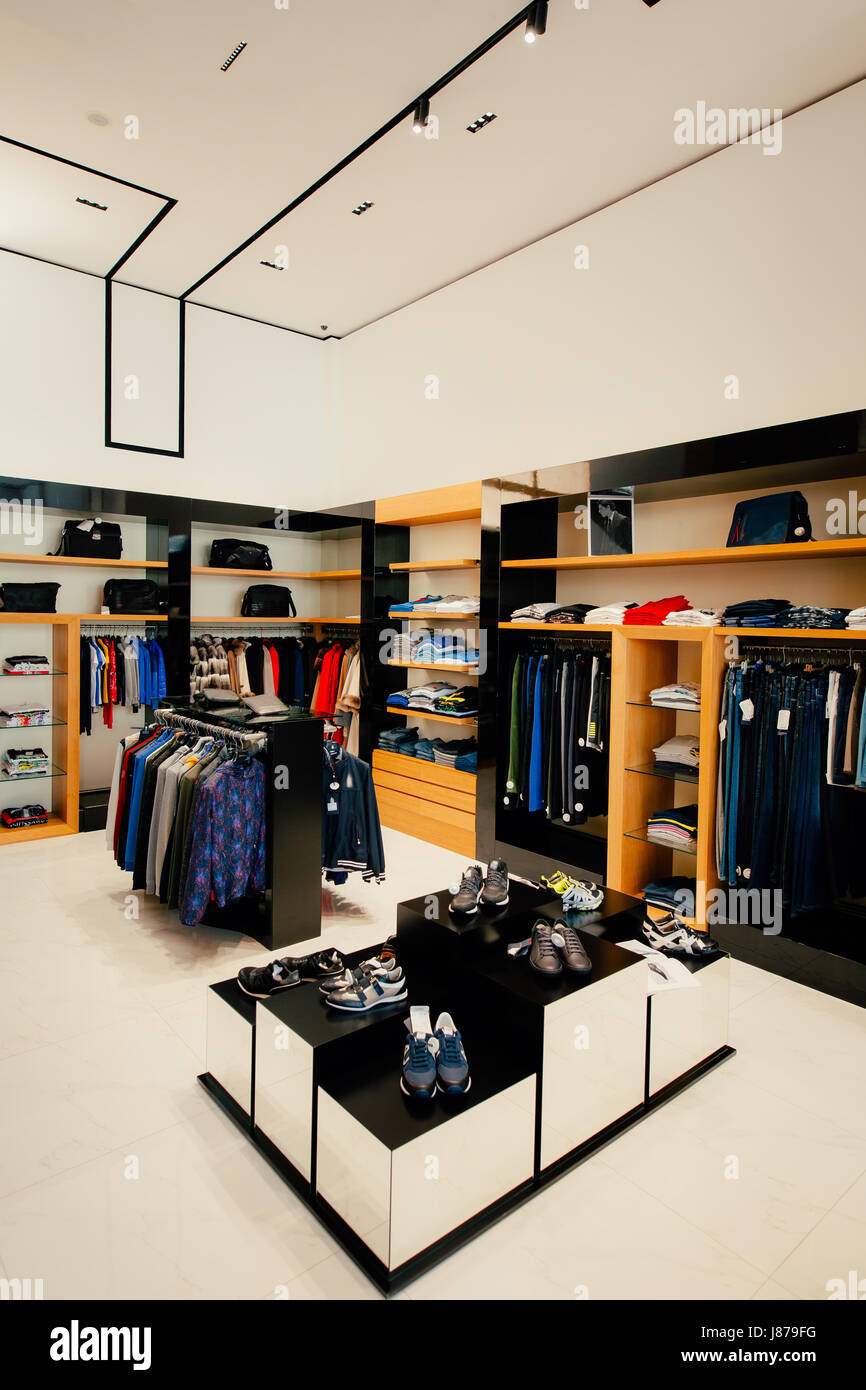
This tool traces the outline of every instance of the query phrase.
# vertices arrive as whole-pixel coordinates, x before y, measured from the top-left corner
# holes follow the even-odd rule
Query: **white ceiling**
[[[202,286],[193,300],[315,334],[344,334],[685,165],[706,152],[673,141],[673,112],[697,104],[796,109],[866,74],[866,5],[856,0],[664,0],[650,9],[640,0],[589,0],[589,9],[576,9],[574,0],[551,0],[547,35],[530,47],[518,29],[432,100],[439,139],[414,135],[407,119]],[[519,10],[514,0],[290,0],[286,11],[270,0],[100,0],[0,0],[0,133],[166,194],[179,202],[124,266],[119,278],[166,293],[181,294]],[[69,201],[66,167],[45,159],[35,199],[32,167],[23,176],[0,162],[1,214],[11,219],[22,250],[104,273],[136,219],[115,184],[108,214]],[[289,249],[289,269],[278,272],[259,265],[282,243]],[[464,127],[485,110],[498,118],[475,136]],[[125,140],[122,127],[128,114],[139,117],[140,139]],[[248,45],[226,74],[218,66],[241,40]],[[89,124],[85,114],[96,108],[111,118],[104,129]],[[359,218],[350,210],[366,198],[375,206]]]

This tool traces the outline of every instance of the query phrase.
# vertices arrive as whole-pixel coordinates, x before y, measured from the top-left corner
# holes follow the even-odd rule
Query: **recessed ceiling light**
[[[79,196],[77,196],[75,200],[76,202],[97,210],[107,211],[107,205],[103,205]]]
[[[278,265],[275,262],[266,260],[261,260],[260,263],[261,265],[278,270],[283,270],[286,268],[284,266]]]
[[[361,215],[370,209],[374,205],[372,201],[366,200],[351,210],[354,215]]]
[[[466,127],[466,130],[471,133],[476,133],[497,118],[496,113],[488,112],[477,118]]]
[[[247,42],[240,42],[232,51],[228,57],[221,66],[220,70],[225,73],[240,54],[247,46]]]
[[[110,122],[109,118],[105,113],[93,110],[86,113],[86,118],[91,124],[102,127],[107,126]]]

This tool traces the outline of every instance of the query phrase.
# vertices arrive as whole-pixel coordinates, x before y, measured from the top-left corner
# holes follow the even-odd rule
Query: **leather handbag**
[[[213,540],[208,567],[270,571],[273,567],[268,547],[264,544],[236,539],[226,538]]]
[[[0,593],[3,611],[9,612],[56,613],[56,600],[60,585],[56,583],[42,582],[17,582],[0,584]]]
[[[58,549],[54,554],[78,558],[120,559],[122,554],[122,539],[120,526],[116,523],[103,522],[99,517],[81,520],[67,520],[64,524]]]
[[[728,547],[808,542],[812,537],[812,529],[806,497],[799,490],[753,498],[736,504],[727,542]]]
[[[111,614],[155,614],[159,612],[160,598],[159,588],[152,580],[110,579],[104,584],[103,603]]]
[[[240,616],[249,617],[296,617],[296,610],[290,589],[282,585],[268,584],[252,585],[245,591]]]

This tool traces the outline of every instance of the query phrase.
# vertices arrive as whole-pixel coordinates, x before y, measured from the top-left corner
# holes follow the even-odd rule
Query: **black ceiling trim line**
[[[106,278],[110,279],[114,277],[117,272],[130,258],[144,241],[155,229],[163,219],[177,204],[177,199],[172,198],[167,200],[163,208],[158,211],[127,250],[107,273]]]
[[[184,458],[185,421],[185,302],[178,299],[178,412],[178,446],[175,450],[120,442],[112,439],[112,341],[113,337],[112,314],[112,289],[114,284],[109,273],[104,279],[105,292],[104,319],[104,447],[180,458]]]
[[[565,231],[655,186],[684,173],[698,164],[730,149],[741,141],[734,141],[727,144],[709,148],[688,163],[637,186],[606,203],[593,207],[575,219],[543,233],[530,242],[525,243],[446,282],[411,299],[340,335],[343,340],[407,308],[523,251]],[[859,76],[784,112],[783,121],[799,114],[866,81],[866,71]]]
[[[186,299],[291,212],[317,192],[404,120],[413,116],[419,98],[431,99],[526,21],[532,5],[527,5],[443,75],[414,97],[406,106],[287,205],[201,277],[181,295],[181,299]]]
[[[8,144],[31,153],[36,154],[120,185],[159,199],[167,199],[168,196],[146,187],[53,153],[0,134],[0,142]]]
[[[0,253],[15,255],[40,263],[63,269],[73,273],[84,275],[102,281],[105,277],[101,272],[85,270],[55,261],[49,258],[40,256],[13,248],[0,245]]]

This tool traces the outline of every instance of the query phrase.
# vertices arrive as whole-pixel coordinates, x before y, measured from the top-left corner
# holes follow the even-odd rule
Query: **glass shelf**
[[[47,781],[53,778],[66,776],[66,771],[51,763],[47,772],[30,772],[12,777],[3,770],[0,770],[0,785],[9,786],[28,781]]]
[[[679,706],[661,704],[657,704],[650,701],[626,701],[628,707],[635,707],[656,709],[671,710],[676,713],[699,714],[701,711],[700,706],[694,708],[690,707],[686,708]]]
[[[60,721],[51,720],[38,723],[33,722],[24,724],[8,724],[0,723],[0,733],[23,733],[46,728],[59,727],[66,727],[66,721]]]
[[[0,677],[11,678],[43,678],[55,676],[65,676],[68,672],[57,670],[51,670],[47,672],[10,672],[0,671]]]
[[[693,773],[685,768],[680,772],[669,772],[665,770],[657,770],[653,763],[644,765],[627,767],[626,771],[673,782],[682,781],[697,784],[699,775],[697,768]]]
[[[697,850],[697,846],[679,846],[664,844],[658,841],[651,839],[644,830],[638,829],[624,832],[626,837],[647,843],[657,848],[670,850],[675,853],[681,853],[696,856]]]

